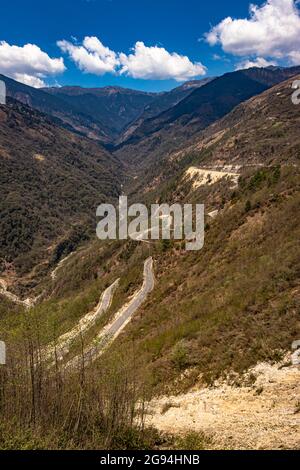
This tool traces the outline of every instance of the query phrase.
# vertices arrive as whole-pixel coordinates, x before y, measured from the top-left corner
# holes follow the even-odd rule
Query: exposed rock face
[[[148,420],[160,430],[173,434],[179,434],[191,431],[202,432],[212,436],[213,448],[256,449],[299,449],[300,443],[299,427],[300,423],[300,369],[292,366],[282,367],[283,363],[272,366],[262,362],[250,370],[244,377],[245,385],[239,387],[225,383],[220,383],[211,388],[197,389],[186,394],[173,397],[162,397],[152,402],[152,415]],[[252,385],[246,384],[252,381]]]

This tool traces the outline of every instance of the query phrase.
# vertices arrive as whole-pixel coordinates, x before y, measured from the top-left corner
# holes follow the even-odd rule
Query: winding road
[[[140,290],[136,292],[131,300],[117,312],[112,321],[104,327],[95,339],[92,346],[86,349],[82,355],[74,357],[67,365],[67,368],[72,368],[80,365],[84,360],[84,363],[92,362],[100,356],[111,342],[115,340],[131,319],[134,314],[140,307],[154,287],[153,259],[150,257],[144,262],[143,284]]]
[[[58,270],[62,267],[65,263],[74,253],[75,252],[71,252],[71,253],[61,260],[59,262],[56,267],[51,273],[51,279],[54,281],[56,278]]]
[[[33,299],[29,298],[23,300],[14,294],[8,291],[7,285],[5,281],[2,279],[0,279],[0,295],[2,295],[12,302],[16,304],[21,305],[27,309],[33,307],[36,302],[38,298],[38,297]]]
[[[112,300],[113,294],[119,283],[119,278],[114,283],[109,286],[103,293],[101,297],[100,301],[95,310],[85,315],[72,330],[71,330],[59,337],[56,344],[52,344],[45,349],[42,354],[45,359],[55,358],[55,353],[58,360],[62,360],[67,353],[69,353],[70,348],[74,341],[85,334],[96,322],[110,307]]]

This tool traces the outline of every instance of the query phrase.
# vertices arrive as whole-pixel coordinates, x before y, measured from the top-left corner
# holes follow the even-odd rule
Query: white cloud
[[[293,64],[298,65],[300,64],[300,51],[292,51],[290,54],[290,58]]]
[[[212,59],[216,61],[222,61],[226,63],[230,63],[231,61],[225,54],[223,55],[217,54],[213,54]]]
[[[121,53],[120,56],[121,68],[120,73],[125,74],[134,78],[149,79],[174,79],[177,81],[183,81],[203,75],[206,73],[206,68],[200,62],[192,63],[187,56],[182,56],[174,52],[170,53],[162,47],[155,46],[151,47],[147,47],[142,41],[136,43],[132,53],[128,55]]]
[[[23,83],[27,85],[35,88],[39,88],[46,87],[46,84],[43,79],[40,78],[32,75],[25,74],[19,73],[15,73],[13,78],[19,82]]]
[[[236,65],[236,70],[244,69],[248,69],[254,67],[258,67],[262,68],[264,67],[273,66],[277,65],[276,61],[270,61],[265,59],[261,57],[259,57],[254,60],[245,60]]]
[[[70,57],[83,72],[99,75],[103,75],[108,72],[114,73],[119,63],[116,53],[104,46],[98,38],[94,37],[85,37],[82,45],[75,45],[67,40],[58,41],[57,45],[60,47],[63,52],[68,53]]]
[[[48,54],[43,51],[37,46],[33,44],[27,44],[22,47],[11,45],[4,41],[0,41],[0,73],[29,85],[36,87],[40,87],[46,85],[43,79],[49,75],[55,75],[64,72],[65,68],[64,63],[62,58],[50,58]]]
[[[92,73],[98,75],[102,75],[106,73],[114,73],[120,75],[126,75],[134,78],[145,79],[174,79],[178,81],[182,81],[206,74],[206,68],[199,62],[194,63],[186,56],[180,55],[174,52],[172,54],[162,47],[154,46],[148,47],[142,42],[137,42],[130,54],[121,53],[117,53],[104,46],[98,38],[86,36],[81,45],[75,44],[65,40],[60,41],[57,43],[63,52],[68,53],[70,57],[83,72]]]
[[[213,46],[220,44],[225,52],[240,56],[258,56],[262,58],[286,59],[295,64],[299,64],[300,36],[300,13],[297,5],[299,1],[289,0],[269,0],[261,6],[250,5],[250,19],[235,19],[228,17],[210,30],[205,36],[208,43]]]

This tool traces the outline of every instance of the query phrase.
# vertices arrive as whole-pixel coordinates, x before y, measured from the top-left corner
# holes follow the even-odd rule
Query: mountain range
[[[195,90],[175,106],[153,118],[145,120],[121,147],[116,149],[116,154],[128,162],[130,160],[138,169],[139,165],[144,172],[145,166],[151,165],[154,159],[161,162],[164,157],[174,150],[186,145],[188,140],[228,113],[239,104],[300,72],[300,67],[293,67],[288,69],[272,68],[263,69],[255,68],[229,73],[213,80],[204,86]]]
[[[188,82],[170,92],[156,93],[151,93],[127,89],[119,87],[90,88],[74,87],[70,86],[40,89],[33,88],[1,75],[0,79],[6,83],[8,96],[51,116],[61,125],[77,133],[106,144],[111,144],[122,139],[122,135],[128,133],[128,126],[136,126],[135,121],[142,122],[147,118],[157,114],[173,106],[189,94],[196,88],[200,87],[210,81],[210,79]]]
[[[18,429],[18,440],[24,448],[67,445],[74,448],[79,434],[85,445],[105,445],[107,429],[115,429],[117,403],[130,410],[131,424],[136,404],[143,395],[164,396],[164,406],[159,408],[157,426],[171,418],[175,408],[185,414],[185,394],[179,409],[173,400],[178,393],[212,393],[226,402],[231,424],[243,388],[249,401],[241,407],[242,422],[247,409],[266,420],[258,432],[268,433],[273,448],[297,448],[298,385],[283,380],[289,390],[287,404],[280,395],[270,396],[270,387],[274,382],[273,367],[277,363],[281,393],[284,372],[299,374],[289,363],[291,344],[300,337],[299,321],[300,301],[299,277],[300,197],[300,107],[292,103],[293,82],[300,79],[300,67],[287,68],[269,67],[235,71],[216,78],[191,82],[164,93],[147,93],[113,87],[98,89],[67,87],[36,90],[0,75],[6,83],[9,97],[6,105],[0,105],[0,316],[1,336],[10,347],[9,369],[6,400],[3,440],[5,446],[10,446],[11,424]],[[198,251],[186,251],[183,240],[98,240],[95,235],[97,205],[103,202],[116,204],[121,194],[128,194],[130,202],[151,203],[204,204],[204,248]],[[116,437],[116,448],[148,447],[148,443],[137,444],[137,430],[126,427]],[[224,433],[227,449],[238,440],[240,447],[256,446],[231,425]],[[24,433],[24,420],[14,421],[16,408],[30,421],[33,408],[45,441],[30,428]],[[223,422],[214,397],[207,410],[205,400],[201,402],[201,413]],[[197,434],[197,448],[221,439],[211,427],[212,438]],[[165,447],[168,436],[157,434],[151,427],[151,445]],[[41,360],[42,353],[55,350],[55,370]],[[75,404],[79,403],[76,423],[71,419],[67,438],[65,428]],[[138,389],[139,395],[133,405],[122,401]],[[49,432],[48,410],[53,405],[54,425]],[[172,440],[179,429],[175,419],[169,425]],[[28,357],[32,365],[31,376],[23,366]],[[194,446],[194,433],[181,447]],[[75,371],[69,365],[79,358],[81,367]],[[282,436],[283,419],[289,432]]]
[[[73,231],[79,231],[78,241],[92,231],[91,221],[96,207],[103,199],[117,198],[122,188],[132,195],[144,191],[145,185],[150,187],[171,177],[201,150],[199,160],[205,148],[203,164],[226,165],[226,151],[230,148],[228,165],[246,164],[248,154],[252,164],[261,162],[262,152],[266,162],[272,161],[275,135],[289,135],[289,129],[283,129],[284,108],[279,109],[280,123],[274,132],[273,143],[268,147],[266,138],[260,134],[264,128],[262,124],[257,128],[258,117],[253,113],[253,104],[248,99],[300,72],[300,67],[285,69],[271,67],[266,69],[255,68],[226,74],[221,77],[188,82],[168,92],[156,94],[111,87],[99,89],[86,89],[79,87],[68,87],[44,89],[34,89],[2,76],[7,86],[9,99],[8,106],[1,106],[1,125],[0,134],[2,210],[1,237],[1,257],[26,271],[40,260],[47,243],[51,244],[54,239],[71,246],[74,241]],[[259,150],[255,153],[245,146],[246,139],[238,137],[244,127],[248,133],[258,133]],[[105,149],[100,141],[99,128],[107,137]],[[289,155],[297,154],[297,143],[289,146]],[[114,139],[120,139],[123,134],[124,141],[120,144],[106,145]],[[212,147],[204,142],[214,141],[214,157],[208,149]],[[232,139],[245,142],[236,147],[231,144]],[[71,247],[62,250],[60,256],[71,250]],[[258,106],[258,116],[265,115]],[[90,134],[92,127],[98,136]],[[33,223],[25,223],[27,216]],[[268,115],[267,120],[276,119]],[[237,147],[238,156],[233,155]],[[220,151],[218,156],[218,141],[220,146]],[[67,236],[71,242],[64,241]]]

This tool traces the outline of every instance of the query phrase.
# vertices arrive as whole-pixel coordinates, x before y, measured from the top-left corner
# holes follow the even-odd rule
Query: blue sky
[[[228,1],[214,0],[207,1],[193,0],[54,0],[47,1],[29,0],[12,0],[1,3],[0,34],[0,72],[31,84],[44,83],[48,84],[94,86],[116,85],[151,91],[166,90],[178,85],[183,80],[221,74],[236,68],[238,64],[272,64],[289,65],[300,63],[300,19],[298,7],[292,0],[268,0],[267,6],[264,1],[254,0],[258,8],[249,16],[249,0]],[[270,29],[276,20],[280,30],[283,13],[286,24],[292,24],[294,36],[288,38]],[[85,38],[97,38],[96,49],[81,50],[82,58],[76,59]],[[105,74],[100,63],[103,59],[106,66],[113,61],[112,69]],[[108,49],[103,56],[97,57],[99,45]],[[253,28],[257,29],[262,36],[253,41]],[[138,58],[131,48],[140,43]],[[32,44],[41,49],[21,49],[27,44]],[[225,25],[220,22],[228,17],[232,18],[231,24]],[[188,56],[189,64],[185,63],[179,56]],[[161,64],[154,61],[159,56],[164,57]],[[241,20],[247,21],[242,27],[242,38],[240,32]],[[204,34],[210,32],[211,36],[204,39]],[[63,45],[58,46],[57,41],[65,41]],[[56,62],[52,59],[60,59],[64,64]],[[149,63],[142,59],[144,53]]]

